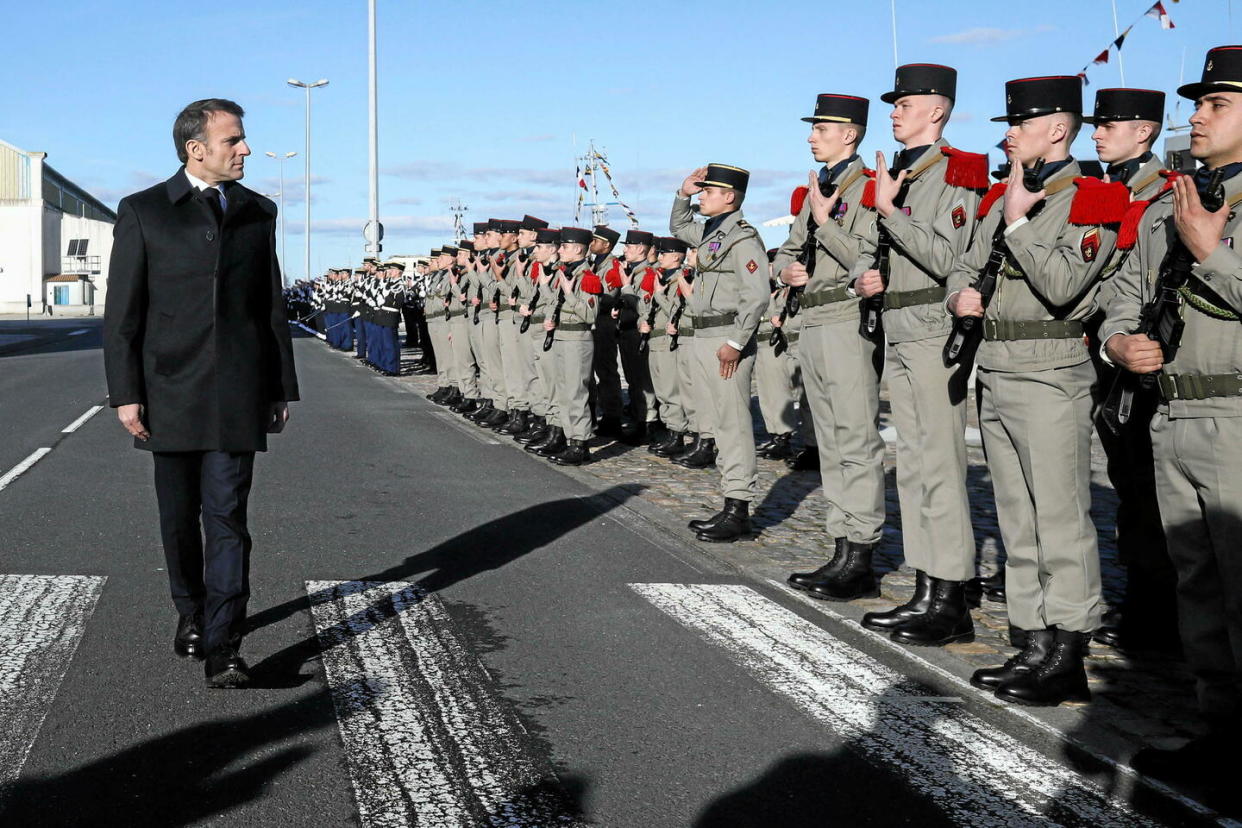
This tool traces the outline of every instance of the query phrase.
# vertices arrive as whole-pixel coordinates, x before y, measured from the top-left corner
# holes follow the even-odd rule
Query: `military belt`
[[[787,344],[791,346],[798,341],[800,334],[799,332],[793,332],[785,334],[785,339]]]
[[[666,330],[662,329],[657,329],[653,328],[648,337],[649,340],[658,338],[663,337],[668,335]]]
[[[947,293],[943,286],[935,286],[929,288],[911,291],[891,292],[884,293],[884,309],[889,310],[931,304],[943,301]]]
[[[1216,375],[1194,374],[1159,374],[1157,380],[1162,398],[1166,403],[1173,400],[1202,400],[1212,398],[1242,396],[1242,374],[1222,374]]]
[[[467,315],[468,311],[464,309],[460,310],[450,311],[447,318],[451,319]]]
[[[736,322],[736,314],[722,314],[711,316],[693,316],[694,325],[696,330],[701,330],[720,327],[733,326]]]
[[[541,325],[545,320],[545,316],[538,314],[532,314],[529,318],[532,326],[537,325]]]
[[[1047,321],[1027,320],[985,319],[983,329],[985,341],[1047,340],[1081,338],[1084,333],[1084,326],[1081,321],[1065,320],[1051,320]]]
[[[803,295],[800,301],[801,308],[806,309],[846,301],[852,299],[846,287],[839,287],[832,289],[820,291]]]
[[[592,325],[584,323],[567,323],[557,326],[556,330],[564,332],[584,332],[592,330]]]

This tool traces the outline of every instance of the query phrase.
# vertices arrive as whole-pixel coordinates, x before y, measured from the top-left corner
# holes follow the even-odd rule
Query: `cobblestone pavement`
[[[1093,642],[1087,668],[1095,701],[1088,705],[1065,704],[1050,715],[1053,725],[1094,745],[1110,745],[1109,754],[1124,759],[1143,745],[1173,746],[1198,732],[1193,679],[1180,660],[1164,657],[1133,658]],[[792,472],[781,462],[760,459],[758,490],[764,493],[753,512],[757,538],[731,544],[699,544],[686,532],[687,540],[706,554],[725,561],[756,578],[783,582],[788,573],[816,568],[826,559],[825,511],[818,472]],[[715,513],[721,504],[716,469],[689,470],[652,456],[645,449],[597,439],[592,444],[592,462],[579,469],[607,483],[638,483],[646,487],[640,497],[668,513],[678,523]],[[911,595],[914,572],[904,564],[901,548],[901,518],[896,494],[894,446],[889,443],[886,454],[887,524],[875,566],[883,577],[881,598],[830,605],[834,610],[855,618],[872,609],[885,609]],[[1092,516],[1098,531],[1105,599],[1110,603],[1121,600],[1126,571],[1117,562],[1113,523],[1117,501],[1105,472],[1105,456],[1097,441],[1093,443]],[[968,449],[968,484],[981,575],[995,573],[1002,550],[990,479],[982,449],[976,445]],[[1006,606],[985,600],[974,613],[977,640],[942,648],[947,655],[960,661],[958,673],[1001,663],[1016,650],[1008,645]],[[423,393],[435,390],[435,375],[409,375],[417,350],[404,350],[401,380]],[[757,441],[766,439],[756,401],[753,407]],[[882,426],[890,425],[885,401],[882,405]],[[977,427],[972,391],[970,427]]]

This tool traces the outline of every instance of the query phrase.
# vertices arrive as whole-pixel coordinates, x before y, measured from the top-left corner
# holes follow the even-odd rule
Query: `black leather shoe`
[[[567,448],[567,443],[563,429],[559,427],[555,427],[552,431],[547,439],[537,444],[528,445],[526,449],[540,456],[549,457],[558,454]]]
[[[496,429],[497,433],[508,435],[516,435],[526,430],[528,425],[529,417],[529,412],[525,411],[513,411],[508,422]]]
[[[756,455],[762,457],[766,457],[766,452],[772,448],[775,442],[776,438],[773,434],[766,441],[756,446]]]
[[[509,410],[494,409],[490,414],[475,421],[480,425],[489,428],[494,428],[507,422],[510,416]]]
[[[686,449],[686,434],[682,432],[670,432],[669,437],[665,441],[655,444],[648,449],[652,454],[659,457],[668,458],[674,457],[684,453]]]
[[[437,388],[434,392],[427,394],[426,398],[431,401],[438,404],[442,402],[443,399],[449,392],[451,388],[446,386]]]
[[[202,648],[202,631],[201,617],[194,615],[179,615],[174,641],[174,651],[177,656],[184,658],[202,659],[204,655]]]
[[[983,589],[983,595],[990,601],[997,603],[1006,603],[1007,598],[1006,589],[1005,569],[1002,565],[997,572],[981,581],[981,585]]]
[[[452,406],[463,400],[464,396],[460,390],[460,389],[454,386],[450,386],[448,394],[446,395],[441,404],[447,406]]]
[[[1008,624],[1008,638],[1010,645],[1020,649],[1025,649],[1029,640],[1031,631],[1022,629],[1017,627],[1012,624]]]
[[[996,697],[1001,700],[1031,706],[1056,706],[1066,701],[1089,702],[1092,698],[1083,664],[1091,634],[1055,629],[1052,648],[1042,662],[1031,671],[1021,674],[999,686],[995,692]]]
[[[713,525],[703,528],[697,532],[696,539],[700,541],[723,543],[737,540],[751,534],[751,525],[749,517],[749,502],[731,498],[726,498],[723,513],[721,519]]]
[[[671,432],[660,419],[646,423],[646,443],[649,447],[663,442],[668,439]]]
[[[890,610],[865,614],[861,621],[862,626],[877,631],[890,632],[915,617],[926,613],[930,607],[934,579],[921,570],[916,570],[916,580],[914,592],[909,601]]]
[[[715,442],[714,438],[700,438],[695,449],[676,458],[673,462],[686,468],[701,469],[714,465],[716,455]]]
[[[801,450],[794,456],[786,460],[786,464],[792,471],[819,471],[821,467],[819,455],[817,447],[808,447]]]
[[[783,460],[791,456],[793,452],[791,445],[792,433],[784,433],[775,436],[772,441],[772,445],[761,455],[768,459],[779,460]]]
[[[250,681],[249,669],[244,660],[232,645],[217,646],[207,656],[205,662],[205,674],[207,686],[211,688],[236,689],[247,686]]]
[[[870,544],[858,543],[846,540],[843,558],[837,570],[828,578],[809,587],[807,591],[811,597],[824,600],[837,601],[848,601],[863,598],[877,597],[880,593],[878,581],[875,576],[872,566],[873,552],[879,544]]]
[[[982,602],[983,590],[981,579],[978,576],[965,582],[964,591],[967,604],[970,608],[975,609],[979,608]]]
[[[473,422],[477,422],[483,418],[489,416],[495,409],[492,401],[489,399],[483,401],[475,410],[464,415],[466,419]]]
[[[545,432],[547,427],[545,418],[531,415],[528,420],[526,429],[513,435],[513,439],[517,442],[527,444],[540,438],[535,436]]]
[[[567,440],[567,447],[562,451],[547,458],[554,464],[564,466],[579,466],[589,461],[590,455],[586,440]]]
[[[933,578],[931,601],[927,612],[912,618],[895,628],[891,637],[894,642],[919,646],[940,646],[959,641],[973,641],[975,636],[973,622],[965,598],[965,582],[944,580]]]
[[[469,414],[477,410],[481,404],[479,400],[474,398],[463,398],[451,406],[450,410],[456,413],[464,415]]]
[[[623,434],[622,424],[619,418],[612,418],[606,417],[599,420],[595,430],[596,435],[603,438],[614,439],[618,440],[622,438]]]
[[[1036,669],[1051,652],[1056,633],[1050,629],[1027,631],[1027,644],[1021,651],[1010,658],[1000,667],[979,669],[974,672],[970,680],[972,685],[979,688],[993,691],[1002,685]]]
[[[695,519],[688,522],[687,527],[691,530],[697,532],[715,525],[723,519],[726,511],[723,509],[707,518],[701,519]]]
[[[826,579],[838,569],[844,557],[844,547],[845,541],[842,537],[833,539],[834,553],[827,563],[812,572],[804,573],[793,573],[787,577],[787,582],[793,587],[800,590],[806,590],[812,585]]]
[[[1103,614],[1100,625],[1091,636],[1095,642],[1114,648],[1121,648],[1124,642],[1122,610],[1117,609],[1111,609]]]
[[[620,441],[631,446],[640,446],[646,444],[647,427],[645,422],[626,425],[622,429],[622,434]]]

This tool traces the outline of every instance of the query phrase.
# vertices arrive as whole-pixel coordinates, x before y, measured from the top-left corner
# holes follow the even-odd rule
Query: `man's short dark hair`
[[[206,136],[205,130],[212,112],[224,112],[242,118],[245,114],[243,108],[235,102],[226,99],[213,98],[196,101],[186,106],[176,118],[173,129],[174,142],[178,157],[183,164],[189,160],[185,147],[186,143],[191,140],[203,141]]]

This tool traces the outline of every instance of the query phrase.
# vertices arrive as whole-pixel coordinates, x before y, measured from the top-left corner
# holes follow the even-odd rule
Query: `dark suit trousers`
[[[155,485],[159,511],[161,532],[173,602],[181,615],[203,614],[204,647],[208,652],[243,632],[249,589],[249,567],[252,542],[247,526],[247,504],[253,476],[254,452],[197,452],[153,452]]]

